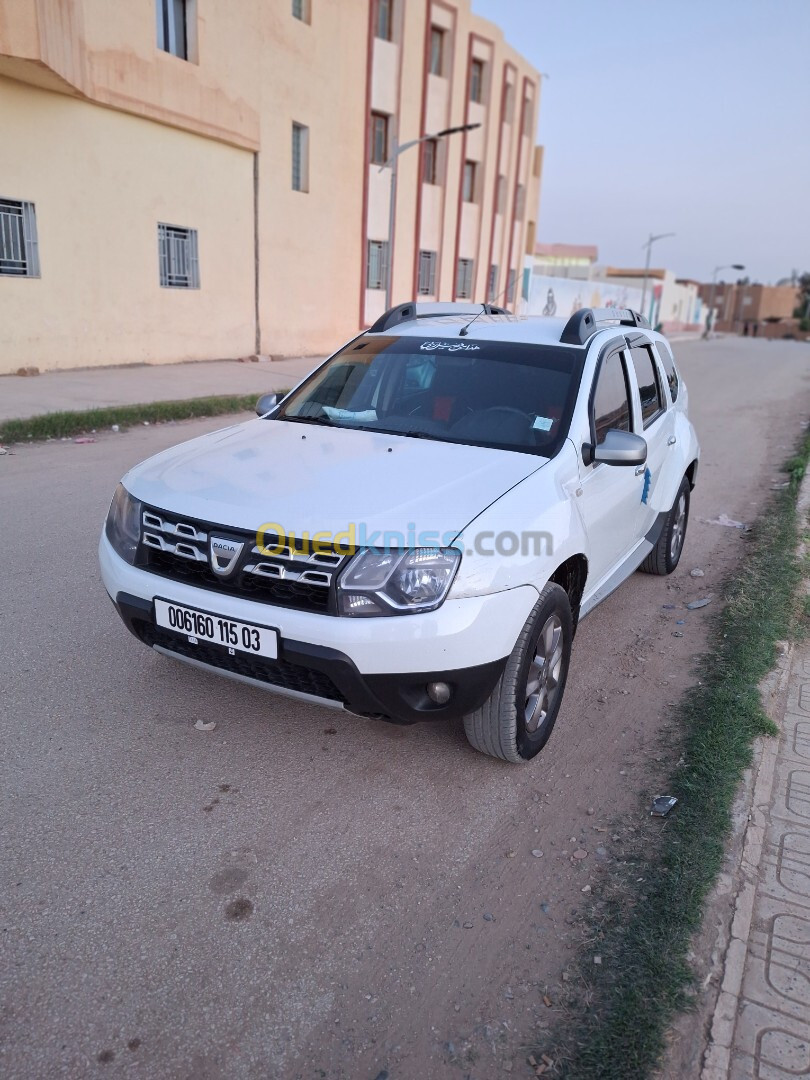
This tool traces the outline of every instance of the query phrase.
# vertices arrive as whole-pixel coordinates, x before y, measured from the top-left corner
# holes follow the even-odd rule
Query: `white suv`
[[[680,560],[700,452],[687,412],[687,394],[666,341],[632,311],[583,309],[568,319],[518,318],[490,305],[409,303],[394,308],[328,359],[279,403],[269,396],[259,402],[260,417],[192,440],[152,457],[126,474],[115,493],[99,545],[103,580],[125,624],[141,641],[167,656],[258,686],[333,707],[402,723],[463,716],[467,738],[477,749],[513,763],[529,760],[546,744],[561,705],[576,624],[637,568],[668,575]]]

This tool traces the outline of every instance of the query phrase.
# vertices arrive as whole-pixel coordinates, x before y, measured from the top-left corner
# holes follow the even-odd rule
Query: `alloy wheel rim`
[[[677,505],[676,516],[670,542],[670,557],[672,561],[675,561],[679,555],[684,540],[686,519],[686,495],[682,492],[679,497]]]
[[[563,657],[563,645],[562,622],[556,614],[552,614],[545,623],[538,638],[535,648],[535,653],[529,666],[526,685],[524,715],[525,729],[527,733],[534,734],[543,726],[556,699],[559,690]]]

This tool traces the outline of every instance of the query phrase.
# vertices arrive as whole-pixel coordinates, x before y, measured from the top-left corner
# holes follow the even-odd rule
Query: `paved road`
[[[637,575],[583,623],[577,638],[566,700],[552,740],[541,758],[523,769],[501,765],[468,749],[459,725],[400,728],[303,706],[188,669],[141,647],[120,625],[98,579],[94,547],[113,485],[130,464],[215,422],[144,428],[91,443],[30,446],[0,460],[3,604],[0,631],[3,850],[0,1072],[6,1079],[52,1076],[376,1078],[489,1077],[513,1062],[513,1075],[529,1075],[521,1048],[552,1018],[562,971],[577,943],[576,913],[588,901],[581,889],[609,868],[644,800],[664,783],[667,766],[659,742],[670,704],[690,681],[690,659],[704,639],[706,612],[685,613],[683,602],[714,590],[745,545],[743,533],[699,519],[754,519],[810,408],[810,351],[799,344],[724,340],[680,346],[678,353],[705,452],[684,559],[670,580]],[[217,721],[211,733],[194,730],[197,719]]]

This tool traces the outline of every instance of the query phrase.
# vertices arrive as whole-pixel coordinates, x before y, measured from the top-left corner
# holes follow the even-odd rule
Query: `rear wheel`
[[[550,582],[543,590],[520,635],[491,696],[479,709],[464,718],[465,733],[471,745],[481,752],[515,763],[529,760],[539,752],[548,740],[559,712],[568,671],[573,633],[573,622],[568,596],[559,585]]]
[[[681,556],[687,530],[690,499],[690,486],[688,478],[684,477],[672,508],[667,516],[663,529],[656,545],[641,564],[639,569],[644,572],[663,576],[672,573],[677,566]]]

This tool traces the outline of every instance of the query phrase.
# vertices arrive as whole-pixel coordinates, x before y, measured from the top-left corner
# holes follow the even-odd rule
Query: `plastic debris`
[[[705,523],[728,527],[741,530],[745,530],[749,527],[744,523],[730,518],[725,514],[721,514],[715,519],[708,519]]]
[[[700,568],[696,568],[690,571],[690,576],[694,578],[700,578],[705,576],[705,572]]]
[[[9,452],[7,448],[0,446],[0,456],[7,455]]]
[[[710,594],[705,597],[688,603],[687,602],[686,607],[689,610],[694,610],[702,608],[710,604],[714,598],[714,594]]]
[[[533,849],[531,853],[534,857],[539,858],[543,856],[543,854],[542,850],[538,849]]]
[[[665,817],[677,803],[677,798],[670,796],[659,796],[653,799],[651,810],[651,816]]]
[[[86,436],[81,437],[74,438],[74,443],[79,444],[86,444],[95,443],[96,439],[92,437]]]
[[[676,625],[685,625],[685,620],[677,620],[676,623]]]
[[[216,722],[211,722],[207,723],[203,721],[198,719],[194,726],[196,730],[202,731],[209,732],[214,730],[216,726]]]
[[[111,429],[114,433],[118,433],[120,430],[120,426],[117,424],[112,424]]]
[[[677,605],[671,604],[664,604],[663,603],[662,608],[666,610],[674,610],[676,606]]]
[[[677,638],[681,638],[685,635],[680,631],[673,631],[672,636]]]

